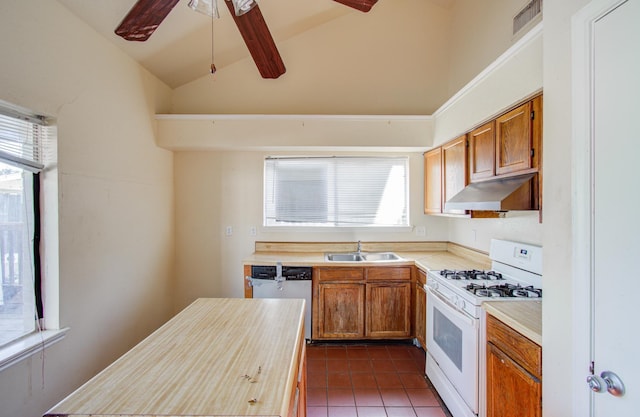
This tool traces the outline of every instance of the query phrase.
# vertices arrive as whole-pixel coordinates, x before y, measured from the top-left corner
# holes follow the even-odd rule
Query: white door
[[[590,66],[588,79],[589,125],[588,130],[590,159],[587,172],[591,189],[576,189],[590,195],[590,199],[577,197],[577,204],[586,203],[588,222],[582,225],[588,227],[588,252],[575,255],[587,255],[580,262],[588,263],[587,271],[591,278],[590,305],[591,341],[589,356],[593,364],[591,376],[584,365],[584,390],[591,390],[588,414],[595,417],[624,416],[637,416],[640,411],[640,325],[635,317],[639,312],[640,301],[634,291],[640,282],[640,275],[636,272],[640,254],[640,122],[640,0],[610,2],[590,24]],[[608,3],[600,0],[593,3]]]

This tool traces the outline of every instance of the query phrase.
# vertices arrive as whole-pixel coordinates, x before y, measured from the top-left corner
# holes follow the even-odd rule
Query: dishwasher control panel
[[[312,267],[300,266],[282,266],[282,277],[288,280],[294,281],[295,280],[312,280]],[[277,266],[254,266],[251,267],[251,278],[258,279],[265,279],[274,280],[277,276]]]

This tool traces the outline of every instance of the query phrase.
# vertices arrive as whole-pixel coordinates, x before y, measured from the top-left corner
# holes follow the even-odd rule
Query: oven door
[[[427,288],[427,351],[437,363],[439,367],[470,409],[476,414],[478,413],[478,354],[479,320],[468,315],[458,310],[446,300],[431,288]]]

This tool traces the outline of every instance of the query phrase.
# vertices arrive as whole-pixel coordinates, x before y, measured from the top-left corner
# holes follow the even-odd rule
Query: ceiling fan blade
[[[256,5],[250,10],[240,16],[236,16],[233,4],[228,0],[222,0],[227,5],[232,16],[243,38],[260,73],[263,78],[276,78],[285,73],[286,69],[258,5]]]
[[[363,12],[367,12],[371,10],[372,7],[376,4],[378,0],[335,0],[335,1],[350,7],[354,8]]]
[[[138,0],[116,29],[115,33],[125,39],[131,41],[146,41],[154,32],[160,24],[180,0]]]

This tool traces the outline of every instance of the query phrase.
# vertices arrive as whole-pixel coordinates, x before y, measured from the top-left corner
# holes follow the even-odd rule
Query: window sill
[[[39,352],[63,339],[70,328],[65,328],[58,330],[47,330],[29,335],[22,338],[1,348],[0,349],[0,371],[5,369],[24,359]]]

